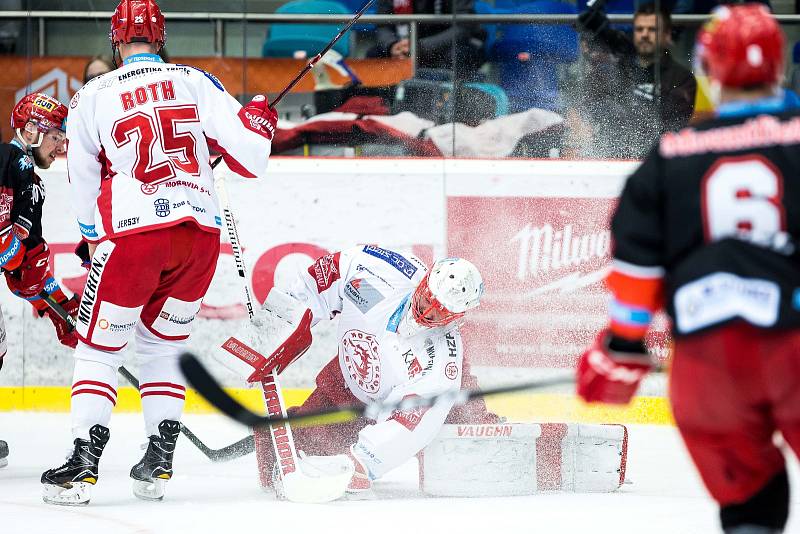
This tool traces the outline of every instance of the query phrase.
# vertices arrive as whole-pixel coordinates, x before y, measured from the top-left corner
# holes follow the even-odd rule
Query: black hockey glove
[[[585,32],[589,32],[594,35],[598,35],[608,27],[609,21],[605,13],[598,9],[590,8],[579,14],[577,21],[577,30]]]
[[[74,253],[78,256],[81,261],[81,266],[88,270],[90,266],[91,259],[89,253],[88,242],[81,240],[75,248]]]

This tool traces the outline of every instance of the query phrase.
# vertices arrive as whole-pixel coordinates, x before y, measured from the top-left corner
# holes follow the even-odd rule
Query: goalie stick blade
[[[373,403],[368,405],[346,406],[316,411],[294,416],[268,418],[252,412],[228,395],[192,353],[185,353],[180,358],[180,366],[189,383],[210,403],[222,412],[237,421],[248,426],[257,427],[284,422],[322,425],[342,422],[363,415],[375,419],[378,414],[396,410],[402,411],[422,407],[428,407],[440,401],[452,401],[456,404],[462,404],[474,398],[495,395],[542,389],[555,386],[573,384],[575,379],[571,376],[560,377],[483,390],[465,390],[444,393],[433,397],[416,397],[405,399],[398,403]]]

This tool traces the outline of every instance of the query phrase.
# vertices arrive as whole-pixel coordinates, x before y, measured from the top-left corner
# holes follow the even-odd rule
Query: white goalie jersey
[[[432,329],[423,329],[413,337],[405,337],[397,334],[398,325],[409,305],[411,294],[427,272],[425,265],[414,256],[407,256],[372,245],[366,245],[323,256],[297,278],[289,292],[313,311],[313,323],[338,318],[338,360],[345,382],[355,397],[366,403],[374,401],[396,402],[410,396],[428,396],[460,389],[463,358],[461,337],[455,325]],[[408,460],[435,437],[452,407],[452,402],[441,402],[430,408],[381,414],[375,424],[362,429],[354,451],[367,466],[375,479]]]
[[[255,177],[265,172],[271,144],[258,126],[251,124],[242,107],[211,74],[185,65],[164,64],[157,55],[139,54],[128,58],[121,68],[93,79],[73,96],[67,122],[68,172],[80,230],[84,240],[93,243],[123,235],[192,221],[208,231],[219,233],[221,222],[209,159],[209,148],[221,153],[230,169],[245,177]]]

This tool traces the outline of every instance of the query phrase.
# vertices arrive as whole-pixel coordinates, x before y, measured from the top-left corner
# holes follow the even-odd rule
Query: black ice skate
[[[166,482],[172,477],[173,472],[172,467],[173,457],[177,439],[180,432],[180,425],[179,421],[165,420],[158,425],[160,436],[150,436],[147,449],[142,460],[131,469],[130,476],[134,479],[133,492],[136,497],[146,500],[163,500]]]
[[[8,446],[6,442],[0,439],[0,468],[7,466],[8,462],[7,458],[9,454],[9,450]]]
[[[58,468],[50,469],[42,474],[41,481],[44,486],[43,499],[46,503],[62,505],[87,505],[91,496],[91,488],[97,481],[99,474],[98,468],[101,455],[110,435],[109,429],[101,425],[97,424],[90,429],[88,441],[79,438],[74,440],[74,450],[65,464]]]

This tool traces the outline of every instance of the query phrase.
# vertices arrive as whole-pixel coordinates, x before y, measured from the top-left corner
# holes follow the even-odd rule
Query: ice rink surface
[[[143,423],[139,414],[114,414],[110,441],[102,458],[100,478],[87,507],[59,507],[42,503],[39,476],[44,469],[62,464],[71,440],[68,414],[0,413],[0,437],[10,443],[9,466],[0,470],[0,531],[4,534],[51,534],[62,531],[101,534],[251,533],[344,533],[367,532],[383,534],[472,533],[701,534],[718,532],[715,505],[705,492],[673,427],[631,426],[628,472],[629,482],[616,494],[544,493],[532,496],[501,498],[425,498],[417,488],[416,461],[410,462],[376,483],[370,499],[342,501],[323,505],[305,505],[276,501],[258,487],[254,454],[228,463],[213,464],[182,436],[178,441],[174,474],[163,503],[142,502],[131,495],[129,469],[143,454],[139,447],[143,440]],[[246,435],[245,429],[215,415],[187,415],[183,421],[212,448],[223,447]],[[796,515],[800,499],[795,491],[792,517],[786,532],[800,532],[800,522]],[[798,480],[794,463],[791,470],[793,481]]]

